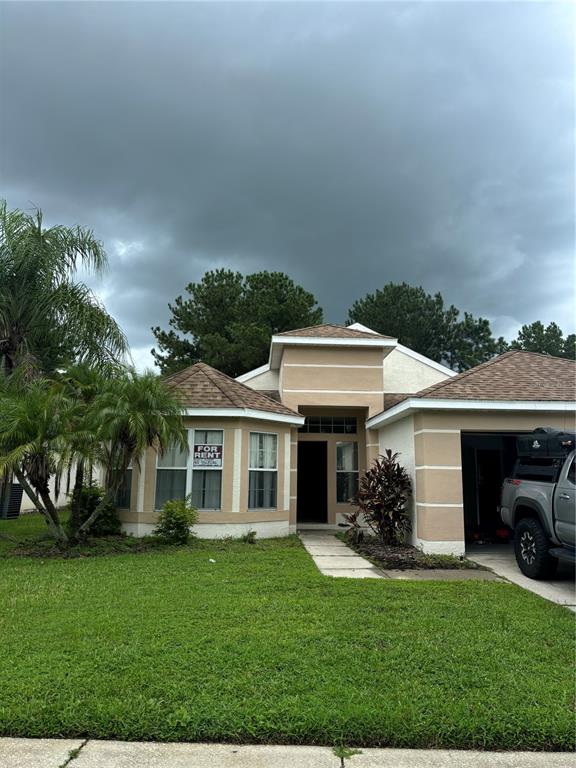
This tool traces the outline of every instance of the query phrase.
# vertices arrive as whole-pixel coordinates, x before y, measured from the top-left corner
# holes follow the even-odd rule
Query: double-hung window
[[[347,503],[356,495],[358,488],[358,446],[357,442],[339,442],[336,447],[337,453],[336,469],[337,491],[337,503]]]
[[[132,467],[132,463],[131,462],[122,479],[121,485],[118,489],[115,500],[116,506],[121,509],[129,509],[131,504]]]
[[[160,510],[166,501],[185,499],[187,491],[187,453],[181,450],[179,446],[169,446],[162,455],[158,454],[157,461],[155,509]]]
[[[249,509],[270,508],[275,508],[277,504],[277,435],[268,433],[250,433],[249,450],[249,494],[248,505]]]
[[[221,510],[222,471],[223,453],[223,430],[200,430],[196,429],[193,433],[193,444],[192,461],[193,465],[191,490],[192,496],[192,504],[196,509],[205,510]]]

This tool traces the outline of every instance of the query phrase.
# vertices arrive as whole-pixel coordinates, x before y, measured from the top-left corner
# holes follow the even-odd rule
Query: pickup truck
[[[576,466],[575,435],[548,428],[540,428],[517,439],[518,456],[512,475],[503,481],[500,511],[502,521],[514,531],[514,547],[517,564],[524,575],[534,579],[545,579],[554,575],[560,559],[576,563]]]

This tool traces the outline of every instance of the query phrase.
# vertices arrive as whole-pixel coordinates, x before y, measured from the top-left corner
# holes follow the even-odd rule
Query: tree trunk
[[[60,521],[58,512],[50,496],[47,481],[42,487],[38,488],[38,492],[46,510],[46,511],[50,518],[56,531],[57,540],[61,543],[68,543],[68,537]]]
[[[81,524],[75,534],[77,539],[86,534],[95,521],[96,521],[102,512],[106,504],[113,501],[117,494],[120,484],[118,483],[115,488],[108,489],[90,516]]]
[[[44,516],[54,538],[58,541],[67,542],[68,538],[60,523],[57,512],[53,506],[55,517],[43,505],[38,496],[20,469],[15,469],[14,474],[25,492],[39,512]],[[51,502],[48,496],[48,500]]]
[[[84,460],[80,459],[76,467],[76,472],[74,486],[71,498],[71,503],[70,526],[72,532],[76,532],[80,526],[82,522],[80,518],[82,494],[85,472]]]

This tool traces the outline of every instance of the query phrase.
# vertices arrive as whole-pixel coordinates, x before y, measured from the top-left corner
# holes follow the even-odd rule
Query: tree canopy
[[[552,321],[546,328],[540,320],[529,324],[523,325],[519,332],[517,337],[510,345],[510,349],[519,349],[572,359],[576,359],[576,334],[570,334],[565,337],[559,326]]]
[[[95,295],[84,283],[73,279],[79,267],[100,274],[107,267],[107,258],[101,242],[97,240],[91,230],[80,227],[55,226],[45,229],[41,211],[30,214],[17,210],[8,211],[6,201],[0,201],[0,371],[8,375],[18,366],[31,367],[40,372],[48,373],[71,362],[84,360],[93,363],[101,363],[122,357],[128,349],[126,338],[113,318],[108,314]]]
[[[245,276],[238,272],[220,269],[207,272],[199,283],[191,283],[186,287],[187,297],[178,296],[174,303],[169,305],[172,315],[169,321],[170,330],[166,331],[158,327],[152,329],[158,343],[158,349],[153,349],[152,354],[163,373],[171,373],[201,360],[231,376],[237,376],[266,362],[271,336],[276,333],[321,323],[323,319],[323,313],[314,296],[305,290],[284,273],[263,271]]]
[[[404,283],[398,284],[390,283],[355,302],[348,313],[348,323],[359,322],[378,332],[398,338],[400,343],[438,362],[443,363],[456,370],[461,371],[485,361],[506,350],[507,344],[503,338],[494,339],[488,320],[465,313],[462,319],[459,310],[453,305],[445,306],[441,293],[427,294],[422,287],[415,287]]]

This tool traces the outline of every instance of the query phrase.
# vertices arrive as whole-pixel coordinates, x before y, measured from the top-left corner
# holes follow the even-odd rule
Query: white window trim
[[[225,447],[225,431],[223,427],[202,428],[191,428],[188,430],[189,434],[189,471],[187,475],[186,492],[188,497],[192,492],[193,480],[193,471],[217,471],[221,472],[220,483],[220,492],[221,502],[219,508],[207,507],[198,508],[198,511],[217,512],[221,511],[222,507],[223,478]],[[220,431],[222,434],[222,467],[194,467],[194,462],[193,449],[196,442],[195,436],[197,431]]]
[[[256,431],[252,430],[249,432],[248,447],[248,473],[253,472],[276,472],[276,506],[272,507],[249,507],[250,494],[249,485],[249,474],[248,477],[248,497],[247,510],[254,510],[262,511],[271,510],[278,510],[278,496],[279,492],[278,485],[279,442],[279,434],[275,432]],[[258,435],[262,434],[267,435],[272,435],[276,437],[276,466],[274,469],[270,468],[252,468],[250,465],[250,438],[252,434]]]
[[[342,440],[336,442],[336,459],[335,463],[336,467],[336,505],[348,505],[351,503],[348,501],[338,501],[337,497],[338,491],[338,474],[356,474],[359,480],[360,471],[359,470],[359,445],[357,440],[354,441],[350,440]],[[337,459],[338,445],[356,444],[356,455],[358,470],[338,470],[337,465]]]

